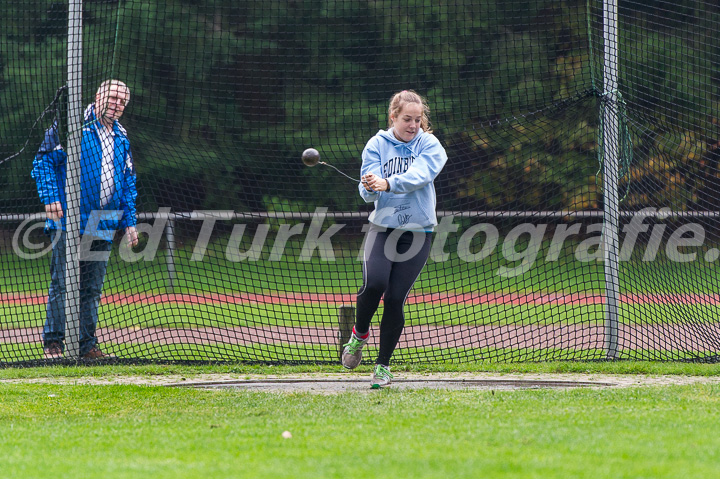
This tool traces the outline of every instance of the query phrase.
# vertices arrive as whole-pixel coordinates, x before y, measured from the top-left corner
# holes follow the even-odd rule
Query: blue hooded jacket
[[[85,111],[82,141],[80,184],[81,197],[80,206],[80,226],[81,234],[85,233],[86,228],[96,237],[108,241],[112,241],[115,230],[122,230],[127,227],[136,225],[136,177],[127,132],[116,120],[113,126],[114,136],[114,192],[107,205],[101,208],[102,156],[102,144],[97,129],[103,127],[96,119],[92,103]],[[65,230],[65,217],[67,210],[65,187],[67,154],[60,143],[57,125],[55,122],[45,133],[45,137],[34,160],[31,176],[35,179],[40,200],[46,205],[56,202],[61,202],[64,217],[59,221],[48,219],[45,226],[46,231],[60,229]],[[89,229],[87,221],[91,221]]]
[[[372,173],[389,181],[390,191],[376,192],[367,191],[362,184],[358,185],[360,194],[365,201],[375,203],[375,209],[369,217],[370,222],[380,226],[410,230],[432,231],[437,224],[436,209],[436,195],[433,182],[444,166],[447,160],[447,155],[443,147],[435,136],[422,130],[408,143],[397,139],[391,129],[381,130],[366,144],[362,154],[361,175]]]

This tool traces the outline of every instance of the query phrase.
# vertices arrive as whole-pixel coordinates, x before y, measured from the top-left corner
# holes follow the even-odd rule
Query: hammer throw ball
[[[307,148],[302,154],[302,161],[306,166],[311,167],[317,165],[320,159],[320,154],[316,149],[312,148]]]

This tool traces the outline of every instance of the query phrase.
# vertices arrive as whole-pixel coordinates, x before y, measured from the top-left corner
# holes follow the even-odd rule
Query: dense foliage
[[[438,184],[440,208],[505,209],[585,209],[602,207],[599,143],[602,99],[602,5],[596,1],[568,0],[438,2],[434,0],[374,1],[269,0],[262,2],[175,0],[84,0],[84,100],[89,102],[99,81],[109,76],[121,77],[131,86],[133,97],[123,122],[130,132],[140,179],[142,208],[269,210],[276,208],[308,209],[321,204],[339,210],[356,210],[362,204],[354,189],[325,168],[306,169],[299,162],[299,152],[310,145],[319,149],[326,160],[355,175],[365,140],[386,124],[387,100],[394,91],[410,87],[428,96],[435,130],[452,158]],[[665,2],[621,2],[618,48],[621,98],[625,101],[631,155],[621,158],[627,207],[720,208],[713,192],[717,183],[718,66],[720,50],[717,8],[699,1],[679,0],[669,12]],[[29,138],[26,152],[0,165],[0,209],[4,212],[37,211],[38,203],[28,170],[48,118],[31,128],[66,77],[67,3],[55,0],[9,0],[0,4],[0,160],[17,152]]]

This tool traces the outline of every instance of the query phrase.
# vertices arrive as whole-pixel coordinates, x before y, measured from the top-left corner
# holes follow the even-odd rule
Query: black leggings
[[[424,266],[429,256],[431,245],[432,233],[416,232],[380,228],[372,224],[365,243],[363,267],[363,285],[357,295],[357,311],[355,329],[359,334],[369,331],[371,320],[379,305],[380,299],[384,299],[384,310],[380,326],[380,340],[377,364],[389,365],[390,358],[396,347],[402,332],[405,320],[403,309],[409,292]]]

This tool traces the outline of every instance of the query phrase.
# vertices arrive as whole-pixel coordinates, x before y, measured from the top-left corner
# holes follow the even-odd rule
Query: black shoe
[[[61,359],[63,356],[63,351],[61,343],[57,342],[52,342],[44,347],[44,355],[46,359]]]
[[[104,353],[96,346],[82,356],[82,359],[88,359],[92,360],[103,359],[111,359],[116,357],[109,354]]]

